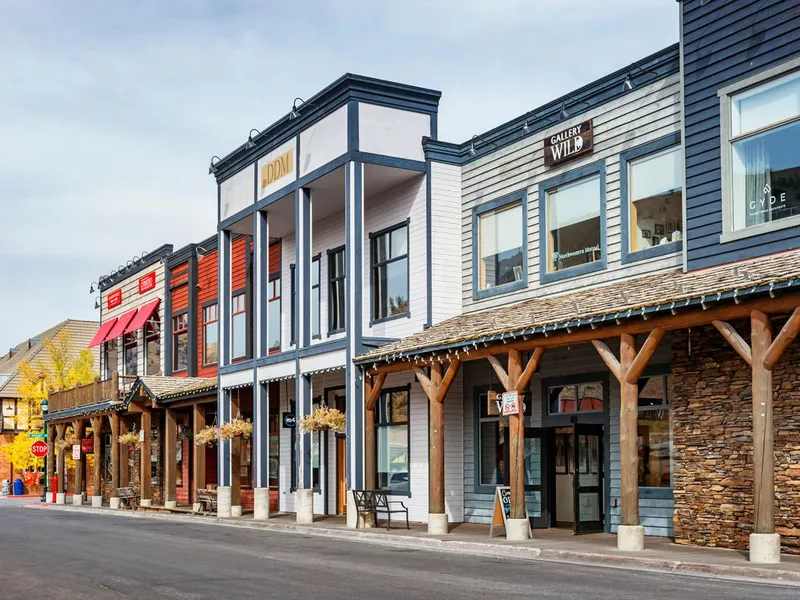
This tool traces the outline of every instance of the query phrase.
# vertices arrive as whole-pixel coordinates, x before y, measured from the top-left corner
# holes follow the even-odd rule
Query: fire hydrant
[[[51,490],[52,490],[51,503],[56,504],[56,498],[58,481],[58,477],[59,476],[55,475],[49,479]]]

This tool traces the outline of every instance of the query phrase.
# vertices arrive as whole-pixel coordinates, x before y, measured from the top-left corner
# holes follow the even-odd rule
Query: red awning
[[[118,319],[114,318],[109,320],[102,324],[88,346],[88,348],[92,348],[99,345],[105,341],[109,333],[116,323]]]
[[[116,324],[106,337],[106,341],[120,337],[125,331],[127,326],[137,313],[138,309],[134,309],[134,310],[127,312],[120,316]]]
[[[156,299],[139,308],[136,315],[127,326],[124,331],[126,334],[142,328],[157,309],[161,299]]]

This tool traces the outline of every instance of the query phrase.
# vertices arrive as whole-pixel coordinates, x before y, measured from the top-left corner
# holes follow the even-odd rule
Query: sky
[[[263,129],[289,112],[294,97],[308,98],[347,71],[440,90],[439,138],[459,143],[678,41],[678,3],[673,0],[222,0],[109,1],[105,0],[0,0],[0,353],[67,318],[100,319],[90,284],[135,257],[170,242],[176,249],[216,233],[216,184],[207,171],[211,155],[223,156],[246,141],[250,128]]]

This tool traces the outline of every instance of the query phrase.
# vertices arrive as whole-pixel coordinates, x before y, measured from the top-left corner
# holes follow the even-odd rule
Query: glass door
[[[525,428],[525,484],[526,506],[531,523],[534,528],[545,528],[550,526],[549,512],[548,475],[548,429]]]
[[[574,426],[574,477],[573,481],[574,497],[574,533],[602,532],[604,528],[604,518],[603,429],[602,425],[576,424]]]

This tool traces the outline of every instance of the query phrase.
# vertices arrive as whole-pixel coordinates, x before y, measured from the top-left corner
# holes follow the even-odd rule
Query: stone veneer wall
[[[744,549],[748,548],[748,536],[753,530],[753,483],[751,370],[712,326],[674,332],[672,371],[674,375],[672,405],[674,457],[673,474],[675,504],[674,523],[675,539],[677,543]],[[782,537],[782,551],[800,555],[800,343],[794,342],[773,371],[775,442],[776,530]],[[749,322],[734,323],[739,334],[749,342]],[[773,338],[783,323],[773,322]]]

